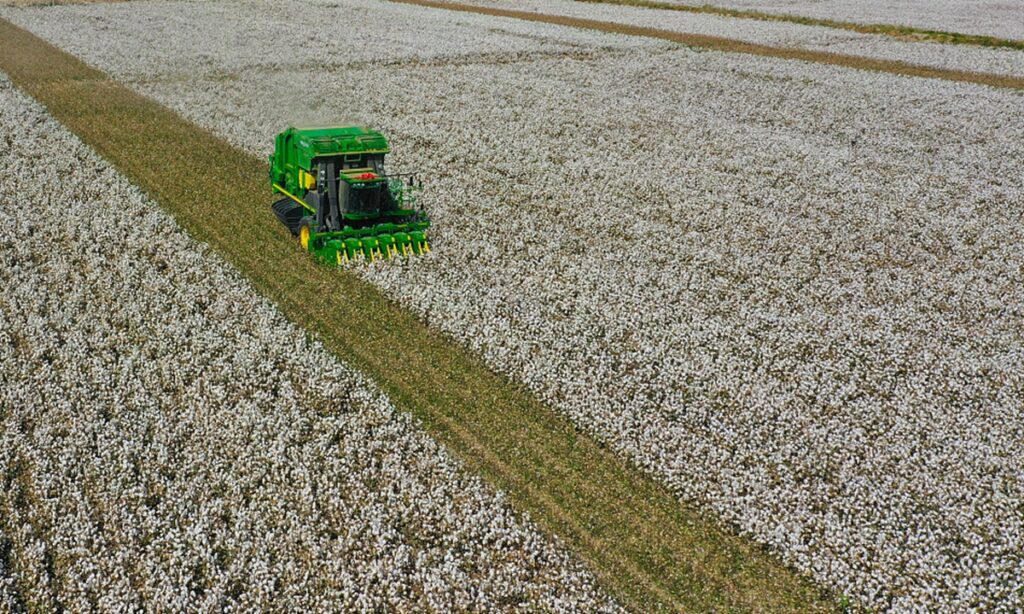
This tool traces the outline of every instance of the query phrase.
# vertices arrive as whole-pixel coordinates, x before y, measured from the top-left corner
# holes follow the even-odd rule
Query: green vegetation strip
[[[379,290],[346,271],[315,265],[271,213],[266,163],[234,147],[26,31],[0,19],[0,68],[60,121],[163,206],[197,239],[208,243],[292,319],[309,329],[337,356],[375,379],[400,409],[413,414],[472,470],[508,494],[516,508],[527,512],[545,530],[559,536],[592,569],[606,589],[634,611],[825,611],[835,607],[822,591],[749,542],[681,504],[668,491],[517,386],[491,372],[478,359],[388,300]]]
[[[575,17],[436,0],[391,0],[395,2],[434,8],[512,18],[620,34],[660,39],[698,48],[835,65],[856,69],[910,76],[974,83],[996,87],[1016,89],[1024,89],[1024,77],[938,68],[898,61],[788,47],[771,46],[722,37],[637,26],[621,23],[579,18]]]
[[[1024,50],[1024,40],[1007,39],[996,37],[926,29],[889,24],[870,24],[806,17],[791,14],[771,13],[749,9],[734,9],[707,4],[696,6],[656,0],[576,0],[581,2],[611,4],[703,14],[709,14],[765,21],[789,22],[804,25],[834,28],[868,34],[879,34],[907,40],[969,45]]]

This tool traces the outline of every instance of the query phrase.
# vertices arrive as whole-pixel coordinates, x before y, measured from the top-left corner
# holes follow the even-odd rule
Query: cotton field
[[[999,0],[903,0],[899,2],[875,0],[718,0],[710,3],[699,0],[666,0],[695,7],[710,4],[721,7],[754,10],[769,13],[860,23],[901,25],[931,30],[950,31],[1020,40],[1024,40],[1024,15],[1016,3]]]
[[[219,74],[257,67],[285,71],[295,67],[346,65],[356,62],[396,62],[411,56],[425,63],[453,57],[500,61],[512,54],[527,54],[531,57],[591,52],[596,48],[665,48],[664,42],[636,37],[606,37],[578,30],[488,18],[463,12],[454,20],[442,14],[364,0],[347,0],[344,6],[359,17],[359,28],[339,28],[330,15],[338,13],[333,1],[279,2],[252,13],[246,22],[229,19],[236,6],[235,2],[189,5],[187,13],[180,10],[180,3],[158,0],[141,13],[119,4],[71,5],[45,11],[11,12],[14,18],[72,52],[94,58],[114,74],[167,76],[166,56],[188,62],[190,69]],[[903,41],[889,37],[792,23],[763,21],[567,0],[472,0],[476,4],[735,39],[753,43],[853,55],[947,69],[1012,75],[1024,75],[1024,55],[1019,50]],[[296,14],[303,14],[305,36],[289,43],[288,54],[281,55],[279,41],[288,34],[284,24]],[[137,29],[136,37],[108,40],[100,35],[106,28]],[[196,34],[192,39],[170,35],[184,27]],[[417,33],[429,24],[431,38]],[[94,32],[94,37],[82,36],[82,29]]]
[[[30,217],[5,198],[0,214],[0,370],[5,384],[0,389],[0,464],[4,469],[0,519],[0,600],[8,587],[17,586],[30,611],[110,611],[144,603],[150,608],[176,611],[245,610],[340,611],[616,611],[616,606],[594,588],[590,576],[509,509],[503,498],[467,474],[367,382],[305,338],[218,259],[185,236],[166,215],[5,81],[0,82],[0,127],[8,139],[1,157],[5,191],[36,205]]]
[[[255,155],[269,154],[274,134],[296,118],[356,122],[379,127],[393,143],[392,168],[422,172],[435,247],[430,256],[352,269],[672,489],[681,501],[708,510],[837,594],[879,611],[1014,612],[1024,608],[1024,154],[1024,94],[1013,90],[686,48],[659,41],[507,19],[359,0],[301,4],[316,13],[308,42],[270,52],[273,33],[297,27],[295,5],[265,1],[188,4],[173,2],[10,10],[2,14]],[[199,569],[245,527],[288,535],[282,557],[346,547],[368,562],[346,571],[337,594],[358,594],[401,560],[441,608],[497,605],[521,581],[523,609],[613,607],[569,558],[517,520],[497,496],[462,474],[358,376],[329,360],[235,280],[236,292],[259,318],[201,319],[219,333],[187,337],[179,324],[202,291],[120,314],[106,337],[87,327],[80,343],[100,350],[124,323],[171,308],[165,325],[198,361],[135,376],[139,363],[112,353],[114,391],[175,378],[188,419],[153,443],[201,435],[185,464],[212,456],[239,473],[242,485],[211,499],[198,496],[200,477],[180,476],[159,496],[172,518],[192,499],[212,507],[207,525],[169,534],[142,564],[160,588],[188,586],[186,560]],[[516,7],[635,24],[737,37],[960,68],[1022,74],[1022,52],[894,41],[796,26],[681,13],[666,24],[635,8],[533,1]],[[403,532],[402,498],[384,487],[367,495],[380,503],[372,518],[354,504],[332,513],[336,500],[318,488],[322,471],[362,494],[366,486],[351,476],[371,473],[379,480],[434,497],[426,509],[433,534],[463,545],[504,531],[472,552],[480,593],[441,590],[455,578],[441,551],[419,552]],[[337,518],[337,525],[367,527],[338,546],[298,519],[279,530],[249,518],[246,487],[276,475],[275,491],[310,502],[306,518]],[[235,373],[281,404],[301,380],[269,367],[281,360],[294,371],[330,364],[347,410],[288,402],[289,420],[260,412],[262,398],[239,397]],[[101,285],[105,277],[65,252],[18,245],[22,260],[47,256],[51,267],[4,267],[49,288],[71,274]],[[95,430],[64,434],[61,419],[27,429],[12,412],[6,421],[37,437],[68,438],[67,450],[91,450],[119,416],[92,416]],[[352,467],[359,456],[328,460],[323,450],[340,428],[343,447],[368,434],[390,464]],[[203,31],[221,15],[241,11],[261,36],[203,36],[196,46],[175,38],[172,31]],[[252,429],[279,444],[259,447],[260,468],[232,466],[213,425],[253,448]],[[77,344],[63,342],[49,359],[68,386],[92,364]],[[203,265],[231,277],[191,245],[186,267],[169,265],[156,282],[126,271],[137,289],[172,282]],[[22,325],[47,341],[46,322],[82,318],[102,328],[102,307],[76,317],[61,300]],[[289,580],[303,574],[260,558],[266,547],[240,548],[230,559]],[[182,350],[129,331],[134,354],[177,357]],[[137,510],[112,512],[164,536],[168,520]],[[298,439],[306,473],[286,476],[278,458]],[[233,596],[231,574],[207,580],[206,603]],[[84,501],[122,493],[114,480],[74,490]],[[244,407],[207,416],[197,395],[212,395]],[[131,472],[133,444],[122,443],[109,462]],[[416,609],[409,590],[368,599]],[[5,284],[5,302],[39,300],[39,294]],[[423,473],[406,477],[405,453],[425,457]],[[167,409],[125,396],[155,422]],[[7,463],[29,463],[30,452],[4,445]],[[310,578],[290,583],[300,604],[316,581]],[[94,223],[98,259],[111,229]],[[27,548],[35,568],[45,568],[46,551]],[[232,374],[203,379],[210,360]],[[70,515],[99,536],[104,522]],[[7,360],[15,366],[22,342],[12,339]],[[360,550],[372,538],[388,544],[383,552]],[[456,531],[448,511],[473,521]],[[33,534],[15,533],[7,539],[29,545]],[[235,505],[235,525],[216,516]],[[258,603],[259,595],[244,591],[239,603]],[[152,591],[165,604],[186,598]],[[160,583],[169,564],[181,577]],[[330,37],[335,22],[352,38]],[[72,464],[61,475],[90,475]],[[146,425],[130,425],[145,442]]]
[[[1013,75],[1024,75],[1024,55],[1019,50],[901,40],[888,35],[866,34],[822,26],[814,26],[782,21],[766,21],[750,19],[738,19],[714,14],[652,9],[611,3],[580,2],[576,0],[472,0],[480,5],[598,20],[678,32],[722,37],[753,43],[857,56],[874,59],[900,61],[925,66],[947,69]],[[1024,38],[1024,22],[1017,37]],[[950,23],[948,28],[957,29],[955,23]],[[697,6],[705,6],[706,2],[697,2]]]

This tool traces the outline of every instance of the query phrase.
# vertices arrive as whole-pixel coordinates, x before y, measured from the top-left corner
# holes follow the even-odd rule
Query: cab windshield
[[[341,168],[344,170],[367,169],[379,175],[386,174],[384,167],[384,154],[346,154],[341,159]]]
[[[385,181],[365,184],[350,184],[348,211],[355,213],[373,213],[394,209],[394,203]]]

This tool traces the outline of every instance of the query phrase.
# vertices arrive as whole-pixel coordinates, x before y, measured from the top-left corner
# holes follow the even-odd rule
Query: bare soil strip
[[[807,17],[791,14],[771,13],[750,9],[735,9],[706,4],[699,6],[693,6],[655,0],[577,0],[583,2],[612,4],[704,14],[709,14],[764,21],[776,21],[846,30],[867,34],[880,34],[904,40],[912,40],[1024,50],[1024,41],[997,37],[927,29],[891,24],[873,24]]]
[[[0,68],[63,123],[168,211],[197,239],[208,243],[281,308],[284,314],[317,336],[338,357],[375,379],[401,410],[410,412],[472,470],[508,494],[516,507],[570,547],[624,606],[636,611],[830,611],[836,607],[821,590],[748,541],[680,503],[668,491],[515,385],[488,370],[478,359],[388,300],[379,290],[351,274],[314,264],[270,212],[266,163],[234,147],[26,31],[0,19]]]
[[[1004,88],[1024,89],[1024,77],[947,69],[913,64],[899,61],[869,58],[861,56],[759,44],[728,38],[692,33],[688,33],[596,20],[436,0],[391,0],[396,2],[434,8],[499,16],[627,35],[660,39],[705,49],[828,64],[864,70],[902,75],[972,83]]]

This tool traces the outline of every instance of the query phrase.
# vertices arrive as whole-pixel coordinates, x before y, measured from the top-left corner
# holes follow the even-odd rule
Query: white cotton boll
[[[567,596],[581,595],[577,611],[620,611],[596,586],[591,575],[479,480],[469,475],[374,386],[304,336],[228,266],[184,234],[169,217],[0,76],[0,133],[20,135],[15,145],[0,153],[4,192],[20,194],[19,209],[0,208],[0,300],[4,323],[0,331],[0,465],[17,486],[0,493],[0,538],[11,554],[0,560],[0,604],[37,610],[302,611],[417,611],[434,602],[440,611],[490,610],[515,586],[531,594],[530,610],[560,611]],[[50,161],[33,176],[5,172],[35,155]],[[61,182],[60,168],[96,168],[102,171]],[[33,216],[20,215],[30,202]]]
[[[353,50],[302,44],[281,65],[280,54],[260,52],[277,39],[207,37],[210,62],[178,44],[150,45],[135,26],[137,10],[153,11],[153,30],[210,27],[232,4],[208,3],[184,13],[173,3],[130,8],[108,5],[11,13],[14,18],[253,154],[268,154],[272,137],[300,111],[361,118],[391,136],[394,168],[417,168],[429,179],[424,201],[434,220],[435,252],[399,266],[352,268],[437,328],[457,339],[595,436],[662,480],[683,498],[709,508],[823,583],[869,607],[945,611],[1021,609],[1022,517],[1024,326],[1021,145],[1020,94],[970,85],[731,54],[699,52],[645,39],[460,14],[460,24],[448,24],[446,12],[388,5],[379,10],[350,12],[338,7],[317,3],[315,25],[356,19],[367,39]],[[999,67],[991,50],[851,38],[849,43],[881,56],[910,49],[928,64]],[[652,20],[657,12],[552,1],[548,6]],[[248,27],[277,27],[283,16],[271,3],[247,5]],[[750,36],[797,35],[801,28],[745,23]],[[188,428],[199,428],[204,390],[189,389]],[[51,301],[38,327],[72,317],[61,301]],[[77,356],[100,379],[106,370],[83,350]],[[80,16],[100,15],[107,29],[98,36]],[[52,364],[31,375],[36,386],[52,380]],[[332,62],[332,71],[294,69],[318,62]],[[316,100],[296,99],[294,91],[323,92]],[[15,162],[25,178],[35,173],[32,163]],[[33,348],[37,360],[63,346]],[[160,371],[173,384],[175,364],[166,363]],[[362,96],[345,95],[358,78]],[[714,19],[686,16],[710,29]],[[204,353],[180,349],[190,362]]]

